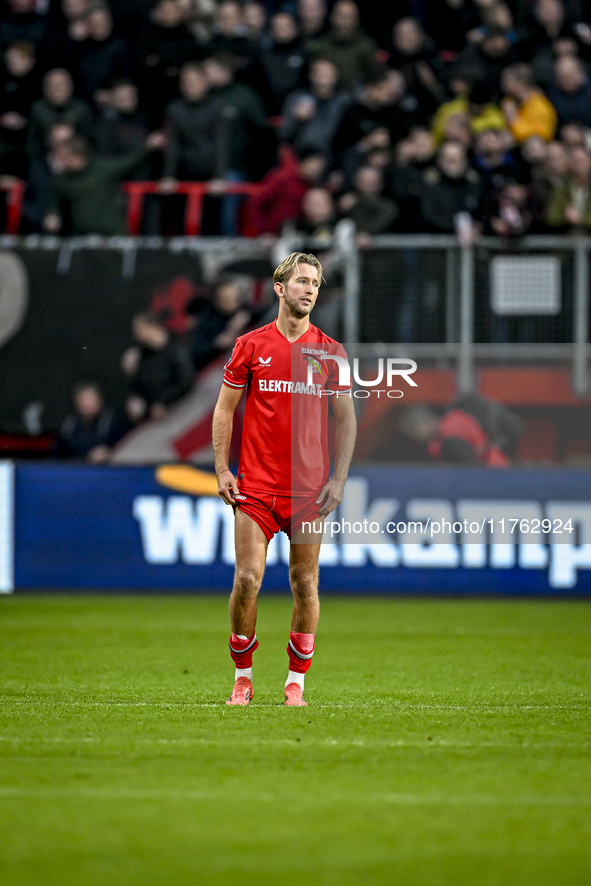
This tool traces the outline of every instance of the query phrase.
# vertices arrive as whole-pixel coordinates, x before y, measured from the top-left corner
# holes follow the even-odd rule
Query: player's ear
[[[274,289],[276,293],[279,297],[283,297],[284,292],[283,291],[283,284],[278,281],[274,283]]]

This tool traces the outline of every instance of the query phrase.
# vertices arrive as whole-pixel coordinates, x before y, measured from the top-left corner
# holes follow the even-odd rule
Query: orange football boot
[[[235,683],[230,697],[226,702],[227,705],[235,705],[244,706],[249,704],[253,697],[253,684],[247,677],[239,677]]]

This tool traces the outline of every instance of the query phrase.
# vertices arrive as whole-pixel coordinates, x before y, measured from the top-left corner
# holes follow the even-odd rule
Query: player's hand
[[[157,421],[162,420],[165,416],[167,412],[167,408],[165,404],[159,403],[152,403],[149,410],[151,418]]]
[[[90,464],[104,464],[108,462],[111,454],[111,449],[105,445],[97,445],[88,452],[86,459]]]
[[[163,150],[167,145],[167,135],[162,131],[154,131],[147,136],[145,140],[145,147],[148,149],[153,151],[158,150]]]
[[[174,193],[178,185],[178,181],[173,177],[167,176],[169,177],[163,177],[158,183],[158,189],[161,194],[170,194]]]
[[[57,233],[60,231],[62,223],[60,218],[57,214],[51,213],[43,217],[42,225],[45,231],[49,233]]]
[[[207,186],[207,191],[209,195],[215,196],[219,196],[224,194],[226,190],[226,183],[223,179],[219,178],[213,178],[208,181]]]
[[[219,473],[217,477],[218,483],[218,493],[227,505],[236,505],[235,496],[239,491],[237,486],[235,477],[229,469],[227,469]]]
[[[565,208],[565,217],[568,222],[572,225],[578,225],[582,224],[583,220],[582,213],[574,206],[572,205]]]
[[[23,130],[27,124],[27,119],[21,114],[15,111],[8,111],[0,116],[0,121],[3,127],[15,131]]]
[[[316,504],[323,503],[319,510],[319,516],[326,516],[332,512],[342,501],[344,485],[333,478],[325,484],[316,501]]]

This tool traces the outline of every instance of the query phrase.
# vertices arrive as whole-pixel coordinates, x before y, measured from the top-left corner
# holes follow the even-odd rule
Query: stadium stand
[[[417,127],[432,127],[434,141],[462,143],[486,209],[479,221],[488,227],[509,183],[519,182],[526,201],[536,190],[537,171],[554,144],[566,144],[572,124],[581,126],[584,149],[588,150],[591,38],[582,3],[553,0],[498,2],[401,3],[386,19],[347,0],[331,4],[264,2],[158,0],[151,8],[85,0],[45,3],[32,0],[5,2],[0,28],[1,70],[0,165],[2,192],[9,195],[4,228],[11,233],[52,230],[49,209],[55,190],[63,197],[64,178],[71,174],[59,155],[50,166],[46,213],[31,219],[17,209],[27,191],[15,181],[27,181],[34,161],[49,152],[48,131],[55,122],[67,122],[89,142],[96,158],[121,158],[139,148],[150,130],[164,129],[168,136],[163,158],[152,158],[143,181],[163,184],[162,192],[187,195],[192,183],[219,180],[237,184],[258,181],[276,165],[276,143],[325,154],[324,180],[345,215],[348,202],[338,198],[351,189],[357,168],[367,162],[383,168],[382,198],[409,200],[400,178],[419,202],[418,211],[399,214],[389,228],[401,232],[433,231],[428,195],[439,170],[432,157],[421,161],[404,150],[404,142]],[[233,196],[207,229],[213,233],[239,223]],[[482,134],[491,131],[497,135],[497,164],[493,167],[482,162]],[[167,233],[163,212],[152,212],[150,233]],[[534,220],[538,231],[556,226],[539,206]],[[459,189],[458,202],[470,212],[474,199],[473,190]],[[443,172],[443,190],[458,188],[454,172]],[[138,233],[137,195],[129,219],[131,233]],[[568,168],[555,187],[567,185],[578,173]],[[191,222],[188,233],[201,232],[201,224]],[[537,135],[543,144],[529,145]],[[195,197],[189,215],[195,219]]]
[[[554,407],[576,409],[588,396],[587,368],[589,263],[591,152],[591,32],[582,0],[406,0],[388,8],[345,0],[165,0],[134,4],[113,0],[5,0],[0,11],[0,224],[8,249],[18,248],[32,281],[54,279],[34,249],[43,241],[55,252],[61,288],[76,290],[76,255],[92,278],[94,261],[77,238],[89,236],[88,247],[103,248],[92,236],[142,238],[157,251],[179,238],[239,237],[263,244],[264,258],[222,262],[219,251],[199,253],[199,273],[168,273],[148,282],[136,273],[137,241],[123,244],[123,277],[134,288],[133,311],[149,310],[158,290],[172,290],[184,278],[191,291],[214,286],[221,273],[245,273],[250,280],[252,318],[266,320],[272,307],[264,283],[277,251],[301,243],[322,253],[331,304],[318,304],[319,318],[346,341],[437,344],[465,342],[481,348],[515,344],[512,391],[525,391],[517,408],[535,408],[525,375],[530,345],[552,365],[537,367],[562,380],[547,390]],[[454,352],[443,370],[434,351],[426,353],[424,371],[450,373],[462,390],[481,388],[500,371],[498,363],[475,365],[487,351]],[[553,428],[539,432],[544,457],[557,460],[569,447],[553,445]],[[0,424],[21,439],[25,429],[9,406]],[[117,401],[113,370],[95,369]],[[345,224],[357,228],[348,250],[338,243]],[[528,424],[519,451],[534,451],[537,444]],[[131,317],[113,317],[119,346]],[[99,262],[113,274],[113,256],[104,252]],[[81,380],[71,368],[66,387]]]

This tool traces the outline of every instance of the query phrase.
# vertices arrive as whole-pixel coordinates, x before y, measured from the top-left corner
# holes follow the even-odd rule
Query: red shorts
[[[325,519],[318,514],[321,505],[307,498],[300,499],[289,496],[275,496],[262,493],[250,494],[245,494],[241,492],[236,502],[236,506],[255,521],[262,529],[269,542],[277,532],[284,531],[290,539],[293,534],[299,530],[304,522],[318,525]]]

